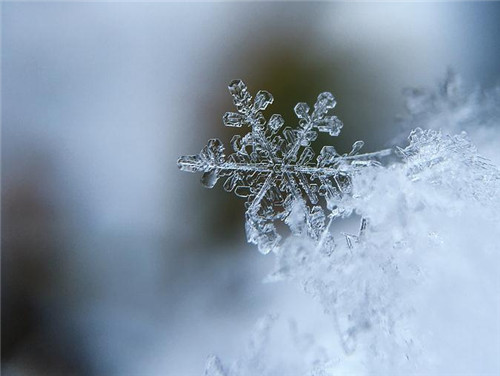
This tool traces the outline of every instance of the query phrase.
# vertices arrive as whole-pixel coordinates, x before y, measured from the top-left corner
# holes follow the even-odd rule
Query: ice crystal
[[[357,154],[363,146],[363,141],[356,141],[348,154],[339,154],[333,146],[324,146],[317,157],[311,145],[317,138],[319,132],[327,133],[331,136],[338,136],[343,125],[336,115],[329,114],[336,104],[334,96],[326,91],[319,95],[313,109],[303,102],[297,104],[294,109],[299,120],[298,128],[284,127],[284,119],[280,114],[273,114],[267,121],[262,112],[273,102],[273,97],[268,91],[260,90],[253,99],[242,80],[233,80],[228,87],[238,112],[227,112],[223,117],[224,125],[230,127],[250,127],[249,132],[243,136],[235,135],[231,141],[232,153],[226,157],[224,146],[220,140],[212,138],[199,154],[180,157],[177,165],[183,171],[203,173],[202,184],[211,189],[220,178],[224,178],[223,189],[246,199],[246,232],[248,241],[257,245],[261,252],[266,253],[277,248],[281,238],[277,231],[275,221],[283,221],[295,235],[304,234],[322,244],[333,243],[327,229],[332,219],[341,215],[336,209],[336,203],[351,190],[351,178],[359,169],[376,164],[376,158],[388,155],[389,150],[366,154]]]
[[[498,184],[500,177],[498,170],[491,162],[478,154],[477,149],[470,141],[466,131],[454,136],[432,129],[424,130],[417,128],[410,133],[409,144],[406,148],[396,148],[404,161],[407,169],[407,175],[414,181],[423,180],[434,185],[448,186],[459,198],[474,198],[482,202],[486,202],[497,199]],[[455,170],[452,176],[448,176],[450,170]]]

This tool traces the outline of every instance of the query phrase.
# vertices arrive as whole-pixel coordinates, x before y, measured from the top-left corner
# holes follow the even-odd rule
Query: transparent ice
[[[348,154],[339,155],[333,146],[324,146],[317,157],[310,144],[317,140],[318,132],[328,133],[332,137],[339,135],[343,124],[331,111],[337,103],[331,92],[320,93],[312,110],[306,103],[299,103],[293,108],[299,120],[297,128],[284,127],[284,120],[280,114],[273,114],[267,121],[262,113],[273,101],[273,97],[269,92],[261,90],[252,98],[245,84],[240,80],[233,80],[228,87],[238,112],[227,112],[222,119],[227,127],[250,127],[249,132],[243,136],[235,135],[231,141],[232,153],[226,158],[221,140],[211,139],[198,155],[182,156],[177,163],[181,170],[191,172],[203,172],[202,183],[205,187],[212,188],[220,177],[224,179],[224,189],[246,199],[246,232],[248,241],[257,245],[262,254],[277,249],[282,236],[276,231],[275,221],[284,221],[295,235],[303,234],[322,244],[333,243],[327,228],[333,219],[342,215],[335,207],[340,198],[351,190],[351,179],[360,169],[377,164],[376,158],[387,156],[391,151],[387,150],[366,154],[359,154],[364,141],[356,141]]]

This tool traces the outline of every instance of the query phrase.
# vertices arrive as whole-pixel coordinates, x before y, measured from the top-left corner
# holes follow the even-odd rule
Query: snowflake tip
[[[232,127],[241,127],[244,123],[245,119],[241,114],[230,112],[226,112],[223,117],[223,122],[225,126]]]
[[[266,109],[268,105],[273,103],[274,99],[271,93],[268,92],[264,90],[261,90],[256,94],[254,102],[254,110],[258,111]]]
[[[351,156],[357,154],[359,151],[364,145],[364,141],[360,140],[357,141],[353,143],[351,152],[348,154]]]
[[[319,94],[316,102],[314,106],[316,111],[326,112],[327,110],[332,109],[336,106],[336,101],[333,95],[329,92],[324,92],[320,94]]]
[[[301,119],[306,119],[309,117],[309,113],[310,109],[307,103],[301,102],[300,102],[294,107],[294,111],[298,118]]]
[[[215,169],[208,171],[203,174],[201,180],[203,186],[207,188],[213,188],[217,182],[218,178],[219,178],[218,173],[219,172]]]
[[[270,118],[268,122],[268,126],[270,130],[274,133],[276,133],[283,125],[284,124],[284,120],[282,116],[278,114],[273,114]]]
[[[233,102],[240,112],[246,112],[250,105],[252,98],[245,83],[241,80],[237,79],[232,81],[228,86],[229,91],[233,97]]]

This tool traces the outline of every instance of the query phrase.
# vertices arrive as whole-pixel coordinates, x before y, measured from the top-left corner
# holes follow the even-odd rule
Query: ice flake
[[[330,111],[337,105],[334,96],[327,92],[320,94],[312,110],[306,103],[301,102],[295,106],[294,111],[299,120],[298,127],[283,127],[284,121],[281,115],[273,114],[267,121],[262,112],[275,100],[269,92],[260,90],[253,99],[242,80],[233,80],[228,87],[238,112],[227,112],[223,117],[224,125],[230,127],[249,127],[249,132],[245,136],[235,135],[231,141],[232,153],[226,157],[223,144],[217,139],[211,139],[198,155],[184,156],[178,159],[178,166],[181,170],[191,172],[203,172],[202,183],[205,187],[212,188],[220,178],[224,178],[223,189],[246,199],[246,232],[248,241],[257,245],[261,253],[267,253],[279,246],[280,238],[275,225],[275,221],[283,221],[295,235],[302,234],[318,241],[324,241],[324,232],[329,230],[325,220],[335,218],[334,205],[342,196],[350,191],[350,178],[358,169],[375,164],[375,159],[389,154],[390,150],[367,154],[357,154],[364,144],[361,140],[355,142],[350,153],[341,155],[331,146],[324,146],[319,155],[315,155],[311,145],[317,138],[319,132],[327,133],[331,136],[339,136],[343,123]],[[298,226],[298,221],[304,225]]]
[[[396,147],[397,152],[404,160],[409,178],[413,181],[426,181],[435,186],[448,187],[453,194],[463,199],[466,197],[473,198],[482,202],[497,201],[500,181],[500,173],[497,167],[488,160],[479,155],[476,148],[470,141],[466,132],[453,136],[436,130],[416,128],[409,135],[409,145],[405,148]]]

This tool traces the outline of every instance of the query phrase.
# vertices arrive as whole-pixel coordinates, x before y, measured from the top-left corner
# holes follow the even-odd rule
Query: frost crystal
[[[260,90],[253,99],[242,80],[233,80],[228,87],[238,112],[227,112],[223,117],[224,124],[229,127],[249,127],[250,131],[243,136],[235,135],[231,141],[233,153],[226,157],[222,141],[212,138],[198,155],[184,156],[178,159],[178,166],[181,170],[191,172],[203,172],[202,183],[205,187],[212,188],[220,178],[224,178],[224,189],[246,199],[246,231],[248,241],[257,245],[262,254],[277,248],[281,238],[275,226],[275,221],[283,221],[295,235],[303,234],[322,244],[334,244],[328,232],[328,224],[336,217],[342,216],[335,207],[340,199],[351,190],[351,178],[361,168],[377,164],[375,159],[390,154],[390,150],[366,154],[357,154],[364,144],[362,140],[355,142],[350,153],[341,155],[331,146],[324,146],[317,157],[311,146],[321,131],[337,137],[343,125],[337,117],[329,113],[337,105],[332,93],[320,93],[312,111],[306,103],[299,103],[293,108],[299,120],[298,128],[284,127],[284,120],[280,114],[273,114],[267,121],[262,113],[273,101],[273,96],[268,91]]]
[[[441,186],[448,187],[459,199],[472,198],[484,203],[497,200],[498,188],[500,177],[498,169],[488,160],[479,155],[476,148],[469,140],[466,132],[452,136],[436,130],[416,128],[409,134],[409,144],[405,149],[397,147],[397,151],[401,156],[407,168],[407,176],[413,181],[419,181],[423,180],[435,186]],[[450,177],[450,170],[453,172]]]

